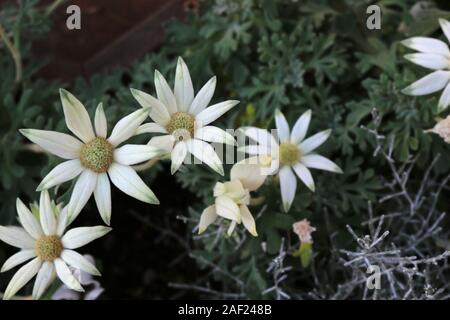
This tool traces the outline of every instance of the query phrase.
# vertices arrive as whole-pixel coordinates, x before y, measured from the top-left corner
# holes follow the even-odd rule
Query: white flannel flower
[[[250,204],[250,191],[255,191],[264,183],[266,176],[262,175],[260,166],[252,162],[247,162],[244,160],[234,165],[231,170],[230,175],[230,181],[222,183],[220,182],[216,183],[214,190],[215,204],[206,208],[202,213],[199,224],[199,234],[203,233],[209,225],[213,223],[220,217],[231,220],[227,233],[229,237],[234,230],[235,226],[242,223],[247,230],[254,236],[257,237],[256,225],[253,217],[247,206]]]
[[[32,295],[33,299],[39,299],[57,276],[68,288],[82,292],[84,291],[78,280],[74,276],[67,265],[80,269],[90,274],[100,276],[100,273],[94,265],[74,250],[108,233],[112,228],[102,226],[74,228],[65,232],[68,220],[68,214],[67,207],[60,211],[51,201],[47,191],[42,191],[40,199],[38,218],[25,206],[21,200],[17,198],[17,209],[19,221],[23,227],[9,226],[0,226],[0,240],[10,245],[22,249],[9,258],[2,266],[1,272],[5,272],[33,258],[17,271],[6,288],[3,299],[10,299],[37,274]]]
[[[413,83],[402,91],[404,93],[408,95],[418,96],[430,94],[438,91],[444,89],[438,104],[439,111],[446,109],[450,104],[450,51],[447,44],[440,40],[427,37],[413,37],[402,41],[402,45],[417,51],[420,53],[409,54],[405,55],[405,58],[418,65],[435,71]],[[450,22],[443,19],[439,19],[440,25],[446,37],[450,42]]]
[[[232,135],[217,127],[208,125],[240,102],[235,100],[228,100],[208,107],[216,86],[216,76],[212,77],[200,90],[194,98],[194,91],[188,68],[181,57],[178,60],[176,71],[174,90],[172,91],[165,79],[157,69],[155,73],[155,86],[158,99],[146,93],[136,89],[131,89],[132,94],[142,107],[151,107],[150,118],[155,122],[143,124],[136,134],[147,133],[161,133],[165,135],[153,137],[148,144],[167,150],[171,157],[171,169],[172,175],[178,170],[189,152],[194,156],[223,176],[223,167],[220,159],[211,145],[205,142],[213,142],[234,145],[235,141]]]
[[[49,152],[67,160],[50,171],[38,187],[37,191],[48,189],[75,178],[79,176],[74,188],[68,205],[69,217],[70,222],[76,218],[93,193],[100,214],[104,222],[109,226],[111,218],[111,188],[109,180],[118,188],[125,193],[146,203],[159,204],[158,200],[152,191],[142,180],[131,166],[159,155],[164,151],[152,146],[129,144],[117,147],[123,142],[133,136],[138,128],[146,118],[150,110],[147,108],[136,111],[121,119],[113,129],[111,135],[107,139],[107,123],[102,104],[99,104],[96,110],[94,122],[95,126],[95,134],[90,120],[88,112],[80,101],[68,91],[61,89],[60,94],[67,127],[79,140],[67,134],[51,131],[31,129],[20,129],[21,133],[30,140]]]
[[[306,111],[296,122],[291,132],[288,124],[283,114],[278,110],[275,111],[275,119],[280,145],[277,141],[274,136],[266,130],[254,127],[245,127],[241,129],[246,136],[258,143],[257,145],[252,145],[241,147],[238,149],[252,155],[264,155],[272,159],[271,170],[272,174],[278,173],[280,181],[280,186],[284,211],[288,212],[296,194],[297,183],[295,173],[311,191],[315,192],[315,184],[309,169],[311,168],[329,171],[342,174],[342,170],[333,162],[328,159],[313,152],[317,148],[326,141],[332,130],[325,130],[305,139],[311,116],[311,110]]]

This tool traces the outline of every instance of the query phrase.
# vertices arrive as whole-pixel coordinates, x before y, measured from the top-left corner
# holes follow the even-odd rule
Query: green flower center
[[[113,157],[114,149],[112,145],[104,138],[100,137],[96,137],[91,141],[86,144],[81,148],[80,157],[81,164],[85,167],[97,173],[101,173],[106,172],[109,168],[113,161]]]
[[[171,134],[175,136],[176,140],[182,141],[183,140],[188,140],[194,136],[195,124],[195,120],[194,116],[189,113],[185,112],[177,112],[172,115],[170,120],[166,127],[167,131]]]
[[[36,242],[35,247],[35,251],[36,255],[44,261],[48,261],[51,262],[60,257],[61,254],[64,248],[61,241],[59,237],[53,235],[51,236],[43,236],[39,238]]]
[[[286,165],[291,166],[295,164],[299,161],[301,153],[297,145],[290,143],[282,143],[279,148],[280,157],[280,161],[281,165]]]

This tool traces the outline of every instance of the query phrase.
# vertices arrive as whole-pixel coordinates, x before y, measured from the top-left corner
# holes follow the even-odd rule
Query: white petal
[[[103,173],[98,175],[96,188],[94,190],[94,197],[100,214],[102,218],[106,225],[110,225],[111,217],[111,189],[109,179],[107,173]]]
[[[242,220],[242,222],[245,228],[254,236],[258,236],[256,229],[256,225],[253,217],[247,206],[243,205],[241,205],[240,208],[240,212]]]
[[[74,160],[69,160],[62,163],[58,165],[48,173],[39,185],[35,191],[40,191],[51,188],[51,187],[59,185],[65,182],[73,179],[79,175],[84,169],[79,159],[72,159]]]
[[[306,166],[300,163],[297,163],[297,164],[293,166],[293,168],[295,172],[302,182],[313,192],[315,191],[315,186],[313,178],[310,172]]]
[[[19,220],[21,224],[27,232],[31,236],[36,239],[43,235],[43,231],[39,223],[36,219],[34,215],[32,213],[19,198],[17,198],[16,203],[16,207],[18,214]]]
[[[311,118],[311,110],[308,110],[300,116],[296,122],[292,130],[291,135],[291,140],[290,138],[291,143],[295,144],[299,144],[305,137],[308,129]]]
[[[446,109],[450,104],[450,82],[445,88],[442,94],[438,103],[438,107],[439,111],[440,112]]]
[[[44,130],[26,129],[20,129],[19,131],[27,138],[44,149],[48,152],[58,156],[65,159],[75,159],[79,157],[80,150],[83,144],[78,140],[71,136],[67,134],[51,131]]]
[[[171,153],[171,174],[174,174],[179,168],[185,159],[187,154],[187,147],[186,143],[181,141],[176,144]]]
[[[296,178],[290,167],[284,165],[279,172],[280,184],[283,206],[285,212],[289,211],[290,208],[295,196],[297,184]]]
[[[80,227],[71,229],[67,231],[61,239],[64,249],[75,249],[83,246],[105,235],[113,229],[103,226],[95,226],[93,227]]]
[[[189,152],[202,162],[206,164],[210,167],[215,171],[221,175],[224,175],[223,167],[220,159],[214,150],[212,146],[200,140],[195,139],[191,139],[186,141],[187,147]]]
[[[222,102],[211,106],[200,112],[196,117],[196,122],[201,126],[205,126],[214,121],[224,114],[226,112],[235,106],[239,103],[239,101],[233,100],[227,100],[229,101]]]
[[[290,136],[290,131],[289,126],[285,117],[278,108],[275,112],[275,120],[279,139],[281,143],[286,142],[289,140]]]
[[[317,148],[321,145],[327,140],[331,133],[330,129],[319,132],[300,143],[299,147],[303,155],[304,154],[305,155],[313,150]]]
[[[216,77],[214,76],[203,86],[197,94],[192,103],[190,106],[189,111],[190,113],[196,115],[203,111],[207,107],[210,102],[215,90],[216,84]]]
[[[441,27],[448,41],[450,42],[450,22],[444,19],[440,18],[439,21]]]
[[[181,57],[178,58],[175,80],[174,92],[179,112],[180,111],[188,111],[189,108],[193,100],[194,96],[194,91],[189,71],[185,63]]]
[[[87,143],[96,137],[95,136],[90,119],[89,115],[83,104],[73,95],[69,92],[63,89],[60,89],[60,95],[64,113],[65,117],[66,124],[69,129],[73,133],[84,142]]]
[[[37,274],[42,264],[40,258],[36,258],[19,269],[15,274],[9,283],[5,291],[3,299],[6,300],[10,299],[24,286]]]
[[[65,230],[69,223],[68,209],[68,205],[64,207],[59,214],[58,218],[57,227],[57,234],[60,238],[62,236]]]
[[[150,95],[142,91],[135,89],[131,89],[132,94],[134,97],[143,108],[152,108],[149,115],[152,120],[157,123],[163,126],[167,125],[170,120],[170,115],[167,109],[162,102]]]
[[[267,130],[258,128],[256,127],[243,127],[239,129],[246,135],[256,142],[258,142],[258,144],[271,147],[272,146],[277,146],[278,144],[273,135],[268,132]]]
[[[91,196],[96,186],[98,174],[89,170],[84,170],[79,177],[74,187],[68,206],[68,218],[69,216],[68,224],[74,221],[85,205]]]
[[[235,140],[233,136],[229,133],[224,130],[214,126],[206,126],[200,128],[195,131],[195,133],[194,137],[197,139],[203,140],[208,142],[223,143],[221,144],[235,145]]]
[[[216,213],[218,215],[223,217],[227,219],[234,220],[240,222],[241,218],[240,217],[240,213],[239,208],[235,202],[233,200],[226,196],[218,196],[215,201]]]
[[[238,223],[234,220],[232,220],[227,231],[227,236],[230,237],[234,230],[237,224]]]
[[[171,135],[166,135],[162,136],[159,136],[151,138],[151,139],[148,143],[148,145],[153,146],[166,151],[166,152],[170,152],[172,151],[175,140],[175,138]]]
[[[166,152],[164,150],[148,145],[136,145],[128,144],[119,148],[114,151],[114,160],[119,163],[123,165],[132,165],[143,162],[161,155]]]
[[[69,265],[75,268],[88,273],[96,276],[100,276],[101,275],[99,271],[91,262],[81,255],[75,251],[64,249],[61,255],[61,259],[62,259]]]
[[[328,159],[322,156],[315,154],[311,154],[304,156],[301,158],[301,162],[307,167],[317,169],[334,172],[337,173],[342,173],[342,170],[335,163]]]
[[[33,289],[33,291],[32,296],[34,300],[38,300],[45,292],[54,279],[55,277],[55,268],[53,263],[52,262],[44,261],[37,275]]]
[[[244,147],[239,147],[238,150],[240,152],[244,152],[250,155],[270,155],[272,152],[272,148],[266,145],[249,145]]]
[[[170,114],[172,114],[178,111],[175,97],[173,93],[166,80],[158,70],[155,70],[155,74],[154,81],[158,99],[165,105]]]
[[[40,222],[43,230],[46,235],[56,235],[56,229],[57,223],[48,191],[45,190],[41,192],[40,199],[39,213],[40,215]]]
[[[431,38],[425,37],[413,37],[400,42],[407,47],[416,50],[420,52],[429,53],[435,53],[447,56],[450,56],[450,51],[447,45],[443,41]]]
[[[142,125],[137,129],[136,134],[137,135],[145,133],[167,133],[167,131],[164,127],[157,123],[153,122],[151,123],[146,123]]]
[[[10,245],[18,248],[27,249],[34,248],[35,240],[22,228],[14,226],[10,226],[6,227],[4,226],[0,226],[0,240]]]
[[[218,216],[217,216],[215,208],[215,205],[211,205],[205,209],[204,210],[201,215],[199,225],[198,233],[200,234],[204,232],[210,224],[214,223]]]
[[[403,57],[408,60],[414,63],[423,67],[428,68],[433,70],[448,69],[450,65],[449,57],[444,56],[440,54],[428,53],[417,53],[413,54],[408,54]]]
[[[122,191],[130,196],[147,203],[154,204],[159,204],[159,201],[154,194],[131,167],[118,164],[119,163],[113,163],[108,171],[110,178],[114,185]]]
[[[249,163],[245,163],[245,160],[237,163],[231,168],[230,175],[230,179],[232,180],[236,179],[240,180],[243,186],[250,191],[254,191],[258,189],[264,182],[267,176],[262,174],[260,165],[256,164]]]
[[[135,135],[139,127],[146,118],[150,109],[139,109],[118,121],[113,130],[108,140],[113,146],[117,146],[126,140]]]
[[[95,124],[95,129],[97,136],[101,137],[106,138],[107,134],[107,122],[102,103],[100,103],[97,108],[96,110],[94,122]]]
[[[58,277],[67,287],[73,290],[81,292],[85,292],[81,285],[78,281],[73,275],[68,267],[64,261],[59,258],[55,260],[54,259],[54,263]]]
[[[23,263],[35,257],[36,257],[35,251],[34,248],[32,249],[27,249],[19,251],[8,259],[6,261],[1,268],[0,272],[5,272],[10,270],[18,265]]]
[[[406,88],[401,91],[405,94],[415,96],[426,95],[438,91],[445,87],[449,83],[450,77],[450,71],[444,71],[438,70],[418,80]]]

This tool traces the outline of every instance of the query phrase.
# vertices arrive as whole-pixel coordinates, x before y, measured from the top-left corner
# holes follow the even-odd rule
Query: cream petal
[[[172,135],[166,135],[162,136],[159,136],[151,138],[151,139],[148,143],[148,145],[156,147],[160,149],[162,149],[169,153],[172,151],[174,145],[175,139]]]
[[[306,167],[311,168],[323,170],[338,173],[343,173],[341,168],[335,164],[335,163],[328,159],[322,156],[315,154],[311,154],[301,157],[301,161]]]
[[[210,224],[214,223],[218,217],[216,213],[215,206],[216,205],[212,205],[208,207],[202,212],[200,219],[198,233],[200,234],[204,232]]]
[[[0,226],[0,240],[12,246],[23,249],[27,249],[34,248],[35,240],[22,228],[14,226],[10,226],[6,227],[4,226]]]
[[[57,221],[53,209],[49,194],[47,190],[41,192],[40,198],[39,209],[40,223],[45,234],[48,235],[55,235],[56,231]]]
[[[41,267],[42,263],[39,257],[29,262],[25,265],[20,268],[15,274],[10,281],[5,291],[3,298],[5,300],[9,300],[23,287],[36,275]]]
[[[418,80],[401,91],[407,95],[417,96],[430,94],[440,90],[444,88],[448,84],[450,80],[450,71],[444,71],[438,70]]]
[[[107,173],[102,173],[98,175],[97,184],[94,190],[94,196],[98,210],[105,224],[109,226],[111,222],[111,210],[112,212],[111,203],[111,189],[109,179]]]
[[[146,161],[152,158],[154,158],[166,153],[166,151],[149,145],[136,145],[128,144],[119,148],[114,151],[114,160],[120,164],[125,165],[132,165]]]
[[[443,31],[448,41],[450,42],[450,22],[444,19],[440,18],[439,21],[441,28]]]
[[[435,39],[426,37],[413,37],[400,42],[406,47],[425,53],[435,53],[443,55],[450,57],[450,51],[446,43],[440,40]]]
[[[196,122],[201,126],[205,126],[219,118],[221,116],[239,103],[239,101],[233,100],[227,100],[229,101],[222,102],[211,106],[202,111],[198,114],[196,116]]]
[[[158,99],[164,104],[169,112],[169,114],[172,114],[178,111],[175,97],[173,93],[166,80],[158,70],[155,70],[155,74],[154,81]]]
[[[230,175],[231,180],[237,179],[241,182],[244,187],[250,191],[254,191],[258,189],[264,182],[267,176],[262,174],[261,167],[257,164],[246,163],[242,161],[236,164],[231,168]]]
[[[310,172],[306,166],[300,163],[297,163],[297,164],[293,166],[293,168],[295,172],[302,182],[313,192],[315,191],[315,186],[313,178]]]
[[[53,281],[55,277],[55,268],[53,263],[52,262],[44,261],[37,275],[33,289],[32,296],[34,301],[35,300],[39,300],[41,296],[42,296]]]
[[[215,90],[216,84],[216,77],[214,76],[202,87],[193,100],[192,103],[189,108],[189,112],[192,114],[196,115],[203,111],[207,107],[210,102]]]
[[[290,131],[289,126],[285,117],[278,108],[275,112],[275,121],[277,129],[279,139],[281,143],[286,142],[289,140],[290,136]]]
[[[40,191],[52,188],[51,187],[59,185],[65,182],[73,179],[79,175],[84,169],[79,159],[72,159],[74,160],[69,160],[62,163],[58,165],[48,173],[39,185],[35,191]]]
[[[138,129],[148,115],[149,109],[139,109],[118,121],[113,129],[111,134],[108,140],[113,146],[117,147],[121,143],[135,135]]]
[[[146,123],[142,125],[137,129],[136,134],[137,135],[147,133],[167,133],[167,131],[164,127],[157,123],[153,122],[151,123]]]
[[[117,163],[113,163],[109,169],[108,173],[113,184],[123,192],[141,201],[152,204],[159,204],[159,201],[151,190],[142,180],[138,175],[132,168],[128,166],[124,166]]]
[[[232,234],[237,224],[237,222],[233,220],[232,220],[227,231],[227,235],[229,238]]]
[[[16,203],[16,207],[18,214],[19,220],[21,224],[29,235],[30,235],[35,239],[36,239],[43,235],[43,231],[40,224],[39,223],[31,212],[19,198],[17,198]]]
[[[239,207],[237,205],[233,200],[226,196],[218,196],[215,200],[216,214],[223,217],[227,219],[234,220],[238,222],[241,220],[240,215]]]
[[[100,103],[97,108],[95,113],[95,117],[94,121],[96,134],[101,137],[106,138],[107,134],[107,122],[102,103]]]
[[[279,170],[280,186],[282,199],[284,211],[288,212],[291,206],[295,196],[297,184],[296,178],[290,167],[284,166]]]
[[[95,187],[96,187],[98,174],[89,170],[84,170],[79,177],[74,187],[68,206],[68,225],[74,221],[86,204],[94,191]]]
[[[149,115],[152,120],[162,126],[166,126],[170,120],[170,115],[166,107],[163,103],[149,94],[139,90],[135,89],[131,89],[132,94],[134,97],[143,108],[152,108]]]
[[[450,104],[450,82],[445,88],[439,100],[438,104],[438,108],[439,112],[440,112],[446,109]]]
[[[258,128],[256,127],[243,127],[239,129],[245,134],[245,135],[249,137],[260,145],[269,146],[269,147],[273,146],[277,146],[278,144],[276,140],[273,135],[268,132],[267,130]]]
[[[28,139],[34,143],[38,145],[48,152],[65,159],[74,159],[79,158],[80,150],[83,145],[80,141],[71,136],[67,134],[52,131],[31,129],[19,129],[20,133],[24,135]]]
[[[271,155],[273,150],[269,146],[265,145],[247,145],[249,146],[239,147],[238,150],[240,152],[244,152],[250,155]]]
[[[233,136],[229,133],[224,130],[214,126],[206,126],[196,130],[195,133],[194,137],[197,139],[209,142],[222,143],[222,144],[235,145],[235,140]]]
[[[244,226],[253,236],[257,237],[258,235],[256,230],[256,226],[255,221],[252,215],[247,206],[243,205],[241,205],[240,208],[240,212],[242,220],[242,222]]]
[[[64,249],[61,255],[61,259],[69,265],[75,268],[95,276],[100,276],[101,274],[97,268],[88,260],[84,257],[75,251]]]
[[[212,146],[200,140],[195,139],[191,139],[186,141],[188,151],[198,159],[202,162],[206,164],[210,167],[215,171],[221,175],[225,175],[224,174],[222,163],[220,159],[214,150]]]
[[[54,265],[59,279],[69,288],[76,291],[83,292],[84,292],[84,290],[78,280],[75,278],[66,264],[62,259],[58,258],[58,259],[54,260]]]
[[[187,154],[187,146],[185,142],[181,141],[176,144],[171,153],[171,174],[173,175],[179,168],[185,159]]]
[[[89,115],[83,104],[73,95],[65,89],[60,89],[60,96],[63,107],[65,118],[66,124],[69,129],[73,133],[84,142],[87,143],[96,137],[95,136],[90,119]]]
[[[107,234],[112,230],[110,227],[100,226],[95,226],[93,227],[80,227],[71,229],[66,232],[61,239],[64,249],[76,249],[85,245]]]
[[[310,152],[317,148],[321,145],[327,140],[331,133],[331,129],[328,129],[320,132],[306,139],[302,142],[300,143],[299,147],[303,155],[305,155]]]
[[[430,53],[417,53],[413,54],[408,54],[403,57],[408,60],[417,65],[434,70],[447,69],[450,67],[450,62],[449,57],[444,56],[440,54]]]
[[[177,64],[175,80],[174,89],[174,93],[177,105],[179,111],[188,111],[189,108],[194,98],[194,91],[192,82],[189,71],[185,63],[181,57],[179,57]]]
[[[8,271],[17,266],[31,259],[36,257],[35,251],[34,248],[32,249],[25,249],[20,251],[13,255],[8,259],[5,262],[1,268],[0,272],[4,272]]]
[[[291,143],[295,144],[299,144],[305,137],[310,123],[312,111],[308,110],[300,116],[296,122],[292,130],[291,135],[291,140],[290,138]]]

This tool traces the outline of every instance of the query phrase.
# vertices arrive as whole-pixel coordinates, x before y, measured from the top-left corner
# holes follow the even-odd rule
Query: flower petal
[[[95,226],[93,227],[80,227],[71,229],[66,232],[61,239],[64,249],[75,249],[83,246],[109,233],[112,229],[110,227],[100,226]]]
[[[441,28],[443,31],[448,41],[450,42],[450,22],[444,19],[440,18],[439,21]]]
[[[4,294],[3,299],[8,300],[10,299],[24,286],[37,274],[42,264],[41,258],[36,258],[23,266],[18,270],[12,278],[7,287]]]
[[[278,108],[275,112],[275,121],[277,129],[278,136],[281,143],[286,142],[289,140],[290,136],[290,131],[289,126],[285,117]]]
[[[84,170],[79,177],[74,187],[68,206],[68,224],[74,221],[83,208],[86,204],[91,196],[96,186],[98,174],[89,170]]]
[[[321,145],[327,140],[331,133],[330,129],[319,132],[300,143],[299,147],[303,155],[305,155],[310,152],[317,148]]]
[[[83,144],[78,140],[71,136],[70,135],[53,131],[30,129],[19,129],[20,133],[22,134],[31,141],[44,149],[48,152],[65,159],[75,159],[79,157],[80,150]]]
[[[160,149],[162,149],[169,153],[172,151],[175,140],[175,138],[171,135],[166,135],[162,136],[159,136],[151,138],[151,139],[148,143],[148,145],[156,147]]]
[[[4,272],[8,271],[22,263],[27,261],[35,257],[36,257],[35,251],[34,248],[32,249],[28,249],[22,250],[13,255],[8,259],[6,261],[1,268],[0,272]]]
[[[60,212],[58,217],[57,230],[56,234],[60,237],[62,236],[65,230],[69,223],[68,208],[68,206],[65,206]]]
[[[107,134],[107,122],[102,103],[100,103],[97,108],[95,114],[95,119],[94,119],[96,135],[101,137],[106,138]]]
[[[181,57],[178,58],[176,72],[174,90],[175,97],[177,105],[179,111],[188,111],[189,108],[194,98],[194,91],[192,82],[189,71],[185,63]]]
[[[152,120],[157,123],[163,126],[167,125],[170,120],[170,115],[166,107],[163,103],[149,94],[139,90],[135,89],[130,89],[133,96],[143,108],[152,108],[149,115]]]
[[[132,165],[146,161],[152,158],[154,158],[166,153],[165,150],[160,149],[149,145],[136,145],[128,144],[119,148],[114,151],[114,160],[119,163],[123,165]]]
[[[73,290],[81,292],[85,292],[78,280],[75,278],[66,264],[62,259],[58,258],[54,260],[54,266],[55,266],[58,277],[67,287]]]
[[[62,259],[69,265],[75,268],[85,272],[96,276],[100,276],[101,274],[97,268],[88,260],[84,257],[75,251],[64,249],[61,255],[61,259]]]
[[[215,90],[216,84],[216,78],[214,75],[200,90],[195,97],[192,102],[192,103],[189,108],[189,112],[194,115],[196,115],[203,111],[207,107],[210,102]]]
[[[159,124],[155,122],[151,122],[153,123],[146,123],[142,125],[137,129],[136,134],[137,135],[147,133],[167,133],[167,131],[164,127]]]
[[[433,70],[448,69],[450,65],[449,57],[444,56],[440,54],[430,53],[416,53],[414,54],[408,54],[403,57],[408,60],[415,64],[419,65],[423,67],[428,68]]]
[[[42,191],[61,184],[65,182],[73,179],[79,175],[84,169],[79,159],[72,159],[74,160],[69,160],[62,163],[58,165],[48,173],[39,185],[35,191]]]
[[[48,191],[46,190],[41,192],[39,210],[40,222],[43,230],[46,235],[55,235],[57,223]]]
[[[401,91],[405,94],[410,95],[417,96],[430,94],[440,90],[448,84],[450,80],[450,71],[444,71],[438,70],[418,80]]]
[[[63,107],[65,118],[66,124],[69,130],[75,134],[79,138],[84,142],[87,143],[96,137],[95,136],[90,119],[89,115],[86,109],[82,103],[73,95],[65,89],[60,89],[60,96]]]
[[[141,108],[118,121],[114,128],[108,140],[115,147],[126,140],[135,135],[139,127],[147,117],[149,109],[143,109]]]
[[[4,226],[0,226],[0,240],[12,246],[23,249],[27,249],[34,248],[35,243],[35,239],[34,239],[22,228],[14,226],[10,226],[6,227]]]
[[[240,212],[242,220],[242,222],[244,226],[253,236],[257,237],[258,235],[256,230],[256,226],[255,221],[251,213],[246,205],[241,205],[240,208]]]
[[[222,102],[211,106],[202,111],[198,114],[196,116],[196,122],[201,126],[205,126],[214,121],[224,114],[226,112],[235,106],[239,103],[239,101],[233,100],[227,100],[229,101]]]
[[[413,37],[400,42],[406,47],[425,53],[435,53],[450,57],[450,51],[446,43],[440,40],[435,39],[426,37]]]
[[[223,217],[227,219],[234,220],[238,222],[241,220],[240,215],[239,207],[237,205],[233,200],[226,196],[218,196],[215,200],[216,214]]]
[[[159,204],[159,201],[151,190],[142,180],[138,175],[131,167],[118,164],[119,163],[113,163],[109,169],[108,173],[113,184],[122,191],[130,196],[147,203],[154,204]]]
[[[235,141],[234,136],[224,130],[214,126],[206,126],[200,128],[195,131],[195,133],[194,137],[197,139],[209,142],[222,143],[222,144],[235,145]]]
[[[310,172],[306,166],[300,163],[296,163],[293,167],[294,170],[297,175],[304,184],[313,192],[315,191],[315,186],[314,181]]]
[[[53,281],[55,277],[55,268],[53,263],[52,262],[44,261],[37,275],[34,285],[32,294],[33,300],[39,300],[40,298],[45,292],[49,286]]]
[[[291,143],[295,144],[299,144],[305,137],[308,129],[311,118],[311,114],[312,114],[311,110],[308,110],[300,116],[296,122],[292,130],[291,135],[291,140],[290,138]]]
[[[155,70],[155,74],[154,81],[158,99],[164,104],[169,112],[169,114],[172,114],[178,111],[175,97],[173,93],[166,80],[158,70]]]
[[[97,178],[97,184],[94,190],[94,197],[100,214],[105,224],[109,226],[111,221],[111,189],[109,179],[107,173],[100,173]]]
[[[245,162],[246,159],[236,164],[231,168],[230,175],[230,179],[233,180],[237,179],[240,180],[243,186],[250,191],[254,191],[258,189],[264,182],[267,176],[262,174],[260,165],[256,164],[248,163]]]
[[[181,141],[176,144],[171,153],[171,174],[173,175],[179,168],[185,159],[187,154],[187,146],[185,142]]]
[[[268,155],[272,154],[272,150],[273,151],[269,146],[265,145],[247,145],[249,146],[239,147],[238,150],[240,152],[244,152],[250,155]]]
[[[202,162],[206,164],[210,167],[215,171],[221,175],[225,175],[224,174],[222,163],[220,159],[214,150],[212,146],[200,140],[195,139],[191,139],[186,141],[188,151],[198,159]]]
[[[450,104],[450,82],[445,88],[439,100],[438,105],[438,111],[440,112],[446,109]]]
[[[280,184],[281,193],[284,211],[288,212],[291,206],[295,196],[297,184],[295,175],[294,174],[289,166],[283,166],[279,172]]]
[[[43,231],[39,223],[31,212],[19,198],[17,198],[16,203],[16,207],[18,214],[19,220],[21,224],[29,235],[30,235],[35,239],[36,239],[43,235]]]
[[[210,224],[214,223],[218,216],[217,216],[215,208],[215,205],[211,205],[205,209],[204,210],[201,215],[199,225],[198,234],[200,234],[204,232]]]
[[[234,220],[232,220],[228,228],[227,232],[227,236],[230,237],[232,234],[236,226],[237,222]]]
[[[311,168],[323,170],[338,173],[343,173],[341,168],[335,164],[335,163],[328,159],[322,156],[315,154],[311,154],[301,157],[301,161],[306,167]]]
[[[276,140],[273,135],[268,132],[267,130],[258,128],[256,127],[243,127],[239,129],[245,134],[245,135],[249,137],[260,145],[268,146],[270,147],[274,146],[278,146],[278,144]]]

